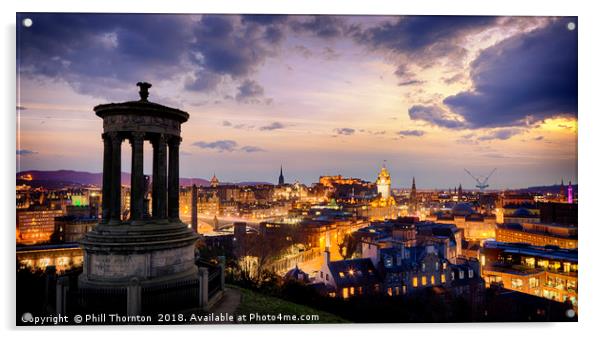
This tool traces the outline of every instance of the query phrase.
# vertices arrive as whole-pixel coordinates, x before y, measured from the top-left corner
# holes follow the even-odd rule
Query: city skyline
[[[91,108],[100,103],[135,99],[135,82],[142,80],[154,83],[149,100],[183,109],[192,115],[182,132],[181,177],[209,178],[216,172],[221,181],[276,181],[281,163],[287,181],[315,182],[320,175],[343,175],[373,181],[383,160],[387,160],[393,187],[408,187],[412,177],[420,178],[417,185],[426,188],[444,188],[462,183],[464,189],[473,189],[473,180],[463,171],[464,167],[480,175],[499,168],[490,181],[492,189],[550,185],[565,180],[577,183],[577,37],[576,18],[522,17],[247,16],[227,15],[100,15],[30,14],[34,25],[18,28],[18,109],[17,171],[72,169],[99,173],[102,166],[100,135],[101,127]],[[151,173],[150,146],[145,148],[145,173]],[[123,167],[129,168],[129,148],[124,146]]]

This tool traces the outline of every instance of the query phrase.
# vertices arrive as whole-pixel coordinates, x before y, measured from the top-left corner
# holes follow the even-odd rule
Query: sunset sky
[[[409,187],[414,175],[419,188],[474,187],[474,182],[464,171],[464,167],[481,176],[497,168],[490,181],[491,188],[514,188],[559,183],[561,179],[577,183],[577,18],[413,16],[405,17],[365,16],[181,15],[17,14],[18,115],[17,171],[67,169],[100,172],[102,168],[102,122],[91,110],[97,104],[138,99],[137,81],[152,82],[149,100],[188,111],[191,119],[183,125],[180,176],[209,178],[215,173],[221,181],[277,181],[281,163],[287,182],[315,183],[320,175],[339,174],[373,181],[385,159],[395,187]],[[150,147],[145,146],[145,173],[151,174]],[[129,149],[124,142],[123,171],[129,170]],[[30,28],[19,25],[25,17],[34,20]]]

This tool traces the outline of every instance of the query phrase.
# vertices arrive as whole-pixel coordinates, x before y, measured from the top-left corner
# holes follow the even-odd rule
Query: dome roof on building
[[[513,216],[518,217],[529,217],[533,215],[528,209],[524,208],[517,208],[513,214]]]
[[[475,213],[474,209],[472,207],[469,203],[459,203],[454,206],[452,210],[452,214],[455,216],[467,216]]]

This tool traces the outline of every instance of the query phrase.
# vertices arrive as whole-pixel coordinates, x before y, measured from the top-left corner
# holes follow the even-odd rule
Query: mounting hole
[[[567,25],[567,29],[571,31],[575,30],[576,26],[577,25],[573,22],[569,22]]]
[[[31,18],[25,18],[22,20],[22,24],[23,26],[28,28],[32,26],[33,24],[33,22]]]

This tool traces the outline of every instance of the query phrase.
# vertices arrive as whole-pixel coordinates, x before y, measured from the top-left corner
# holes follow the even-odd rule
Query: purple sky
[[[60,14],[17,14],[17,22],[31,17],[33,26],[17,28],[18,96],[17,170],[44,169],[69,169],[100,172],[102,167],[101,120],[91,111],[96,104],[137,99],[137,81],[153,83],[149,100],[186,110],[192,117],[183,127],[181,176],[209,178],[215,172],[222,181],[276,181],[282,163],[287,181],[315,182],[321,174],[340,174],[374,180],[384,159],[388,163],[394,187],[408,187],[414,175],[420,188],[473,186],[473,180],[463,171],[464,167],[481,176],[495,167],[499,168],[490,181],[492,188],[509,188],[577,181],[577,18],[571,17],[336,16]],[[123,166],[129,168],[129,150],[124,145]],[[150,174],[150,152],[146,153],[145,171]]]

